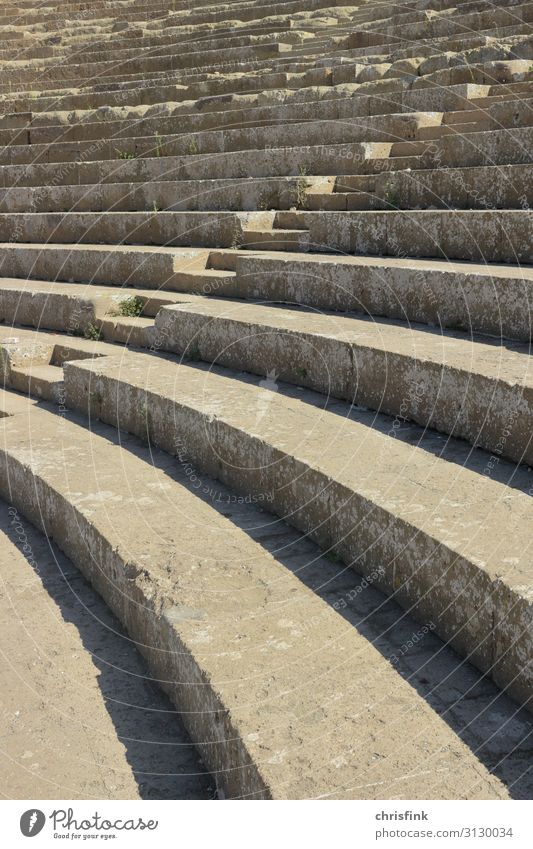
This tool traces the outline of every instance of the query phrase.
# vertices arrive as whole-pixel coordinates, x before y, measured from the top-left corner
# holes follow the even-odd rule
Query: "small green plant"
[[[188,148],[188,152],[191,156],[192,155],[198,154],[199,151],[197,142],[195,138],[192,138],[189,142]]]
[[[84,330],[84,338],[95,341],[99,341],[101,337],[101,330],[93,324],[89,323]]]
[[[296,369],[296,373],[299,378],[303,380],[304,380],[308,377],[308,372],[306,368],[304,367],[297,367]]]
[[[161,211],[161,209],[157,204],[154,200],[152,210],[155,213],[157,213]]]
[[[135,158],[135,156],[133,153],[116,149],[117,154],[119,159],[124,160],[131,160]]]
[[[144,308],[144,300],[137,296],[131,296],[119,302],[118,308],[116,314],[121,316],[130,317],[137,317],[142,315]]]
[[[157,132],[155,135],[155,142],[156,156],[161,158],[162,154],[162,136]]]

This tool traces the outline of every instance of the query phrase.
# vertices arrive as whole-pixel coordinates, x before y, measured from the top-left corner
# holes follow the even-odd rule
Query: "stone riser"
[[[138,145],[141,152],[143,143],[154,156],[157,147],[162,155],[186,155],[192,153],[220,153],[234,150],[263,149],[307,144],[312,145],[320,144],[326,137],[330,145],[348,142],[385,141],[390,142],[409,139],[415,139],[419,136],[418,129],[428,125],[440,127],[441,114],[416,115],[398,115],[327,121],[312,120],[308,122],[221,130],[187,135],[184,126],[184,118],[180,116],[174,119],[135,123],[130,121],[122,132],[113,132],[113,126],[102,122],[90,125],[80,124],[76,126],[22,129],[15,135],[9,130],[0,130],[0,143],[37,146],[33,156],[40,154],[39,146],[45,146],[56,142],[62,145],[94,139],[105,139],[119,147],[128,150]]]
[[[157,680],[162,681],[226,798],[308,798],[329,793],[347,798],[375,798],[400,788],[388,772],[392,763],[402,778],[402,793],[407,798],[451,798],[460,762],[460,777],[469,797],[504,798],[507,792],[431,708],[356,628],[346,628],[346,621],[304,585],[261,544],[189,489],[184,475],[176,480],[170,463],[156,453],[117,440],[112,429],[63,419],[43,409],[20,412],[2,421],[1,493],[13,502],[21,514],[51,536],[94,585],[144,653]],[[161,508],[157,495],[145,496],[144,509],[155,509],[150,526],[141,521],[135,544],[124,508],[128,486],[147,493],[164,485],[169,501]],[[262,607],[285,605],[289,596],[293,632],[252,614]],[[88,466],[79,482],[77,502],[72,503],[72,474],[63,461],[69,451]],[[420,782],[416,762],[430,758],[437,780]],[[46,451],[52,463],[37,467],[27,461],[27,452]],[[209,636],[215,649],[197,643],[198,624],[209,623]],[[236,658],[222,647],[239,642],[240,677],[230,674]],[[180,586],[168,584],[169,548],[173,548],[172,568],[181,575]],[[187,555],[169,541],[169,528],[188,541]],[[284,647],[284,664],[279,664],[279,651],[261,651],[272,637]],[[94,503],[94,488],[103,488],[116,498],[103,504]],[[242,520],[264,522],[257,507],[247,505]],[[397,739],[377,765],[374,753],[381,750],[381,739]],[[191,551],[202,551],[200,570],[191,569]],[[215,552],[223,549],[232,540],[232,560],[221,559]],[[222,498],[231,498],[231,492],[204,478]],[[304,668],[306,680],[294,689],[294,672]],[[331,703],[331,687],[342,686],[343,697]],[[235,566],[235,557],[254,566],[244,573]],[[206,531],[209,535],[211,556],[202,555]],[[257,576],[269,590],[258,595]],[[356,733],[351,718],[355,707],[359,719]],[[396,731],[409,732],[409,747]],[[238,522],[244,508],[231,508]],[[308,559],[321,561],[309,546]],[[342,767],[330,763],[342,755]],[[357,787],[346,791],[355,775]],[[212,593],[214,579],[220,591]],[[323,561],[328,575],[332,565]],[[202,532],[193,538],[192,527]],[[395,708],[388,703],[393,692]],[[143,555],[150,549],[149,564]]]
[[[100,184],[94,185],[0,189],[0,212],[17,212],[132,211],[236,211],[305,209],[312,210],[422,210],[428,207],[447,209],[523,210],[533,207],[533,165],[491,166],[472,169],[397,171],[375,176],[371,188],[353,191],[351,179],[324,177],[235,179],[198,181]]]
[[[66,162],[59,168],[56,164],[13,165],[0,167],[0,186],[37,186],[75,184],[82,185],[105,182],[141,182],[168,179],[177,180],[288,176],[307,174],[321,176],[379,174],[409,168],[416,170],[440,167],[473,167],[530,163],[529,145],[533,138],[533,127],[519,129],[470,133],[465,136],[451,135],[433,142],[373,143],[337,144],[265,150],[245,150],[202,157],[195,154],[182,157],[157,156],[157,140],[151,158],[125,158],[119,148],[115,148],[116,161]],[[98,152],[98,142],[93,151]]]
[[[486,0],[345,4],[340,0],[154,0],[50,2],[38,11],[31,0],[6,0],[0,15],[0,365],[5,389],[0,392],[0,494],[59,544],[95,586],[146,655],[154,679],[162,681],[222,794],[231,798],[498,798],[532,796],[524,773],[530,717],[517,715],[497,687],[533,712],[532,642],[533,396],[529,346],[533,321],[532,157],[533,141],[533,2],[491,4]],[[422,625],[433,632],[404,654],[403,648]]]
[[[533,262],[533,249],[531,239],[532,213],[528,211],[442,211],[416,211],[409,212],[298,212],[298,229],[309,232],[309,249],[314,252],[340,252],[350,254],[426,257],[488,262]],[[6,242],[29,242],[88,243],[218,247],[244,246],[247,231],[271,230],[275,222],[277,227],[285,227],[278,218],[285,213],[257,212],[232,213],[186,212],[110,212],[104,213],[75,212],[71,213],[0,214],[0,240]]]
[[[150,442],[174,453],[175,431],[186,435],[186,455],[195,466],[248,495],[267,490],[275,495],[268,507],[327,547],[332,546],[345,562],[355,564],[358,571],[368,575],[378,563],[389,569],[379,587],[393,593],[399,602],[438,623],[438,632],[483,669],[488,670],[522,700],[531,696],[531,684],[520,660],[528,651],[514,642],[514,636],[527,640],[528,605],[502,585],[487,583],[488,573],[436,540],[404,524],[399,517],[373,503],[373,523],[358,524],[370,506],[363,492],[357,494],[320,461],[320,468],[307,459],[312,448],[301,446],[302,458],[284,445],[275,408],[284,406],[284,397],[273,395],[267,406],[264,420],[259,407],[252,436],[242,418],[240,426],[229,415],[228,405],[236,402],[222,378],[213,376],[209,391],[209,408],[216,404],[217,416],[207,415],[192,399],[194,375],[187,376],[189,391],[181,393],[182,383],[174,365],[173,397],[164,397],[164,392],[156,383],[153,370],[148,383],[144,361],[131,361],[132,369],[123,366],[119,377],[112,360],[88,365],[75,363],[65,366],[65,376],[68,404],[136,434],[147,428],[138,415],[142,402],[150,409]],[[309,432],[311,410],[303,411],[305,424],[299,422],[294,408],[290,428],[302,437]],[[515,633],[503,624],[511,604],[518,619]],[[504,634],[496,636],[500,629],[488,614],[487,604],[501,617]],[[495,639],[506,668],[501,668],[491,649]],[[205,397],[207,373],[197,373],[202,383],[201,397]],[[269,430],[274,416],[279,439]],[[241,383],[242,402],[250,394]],[[260,473],[249,467],[251,458],[254,469],[260,457]],[[436,551],[440,561],[437,574],[434,569]],[[96,405],[90,399],[90,393],[99,393]],[[258,409],[250,398],[250,416]],[[351,473],[358,475],[352,461]],[[313,440],[320,437],[315,430]]]
[[[409,330],[400,326],[333,314],[318,315],[259,305],[225,304],[212,300],[204,306],[198,303],[163,308],[156,317],[157,337],[164,349],[187,356],[193,349],[197,357],[207,362],[262,375],[266,364],[282,380],[391,415],[410,420],[496,452],[501,442],[501,433],[506,432],[505,446],[499,452],[513,461],[533,465],[533,385],[528,374],[528,348],[510,352],[497,346],[439,333],[428,334],[427,329],[414,327]]]

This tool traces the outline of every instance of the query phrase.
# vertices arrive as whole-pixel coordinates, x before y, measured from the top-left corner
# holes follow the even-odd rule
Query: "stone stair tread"
[[[219,798],[531,798],[533,779],[524,773],[533,709],[533,553],[530,528],[533,524],[533,179],[533,3],[441,0],[343,5],[343,0],[127,0],[50,0],[38,11],[33,0],[5,0],[0,10],[0,417],[0,525],[3,498],[56,542],[97,589],[145,654],[153,679],[162,682],[213,777]],[[422,627],[429,628],[421,645],[398,651]]]
[[[321,537],[321,480],[332,496],[336,490],[344,505],[352,490],[378,508],[408,522],[409,526],[440,540],[440,544],[452,548],[461,563],[468,559],[497,585],[500,580],[518,593],[525,591],[526,617],[533,578],[528,522],[523,521],[533,507],[527,495],[531,474],[518,471],[517,488],[507,499],[505,481],[512,479],[517,470],[502,461],[496,481],[482,473],[490,457],[482,451],[473,456],[467,448],[415,428],[408,438],[393,438],[391,420],[353,409],[339,401],[324,405],[324,399],[306,390],[285,391],[275,380],[234,379],[236,373],[163,361],[132,353],[126,364],[121,357],[67,364],[64,375],[71,404],[87,411],[89,384],[100,387],[101,403],[92,411],[102,419],[135,433],[140,426],[136,411],[140,392],[152,413],[150,440],[169,451],[173,436],[160,430],[160,410],[165,409],[178,430],[185,426],[187,457],[206,471],[218,468],[194,435],[209,430],[211,448],[222,461],[218,471],[226,482],[252,493],[259,487],[281,487],[279,501],[268,505],[269,511],[285,510],[284,475],[294,476],[294,462],[302,469],[301,483],[291,484],[292,521],[301,529]],[[253,444],[264,446],[262,468],[267,469],[270,452],[292,460],[282,465],[275,483],[269,481],[272,470],[255,479],[241,469],[241,451],[254,458]],[[340,556],[355,558],[357,546],[369,544],[369,539],[344,545],[332,527],[327,534]],[[486,629],[477,617],[473,621],[461,602],[461,628],[471,629],[477,648]],[[408,578],[410,604],[431,605],[434,589],[426,595],[412,585],[413,575]],[[311,516],[306,519],[307,479],[317,481]],[[417,557],[418,579],[429,569],[428,586],[444,580],[434,573],[432,560],[422,569]],[[435,609],[422,615],[435,615],[448,640],[451,635]],[[338,517],[334,524],[342,538],[342,520]],[[230,432],[237,440],[218,446],[218,440],[230,439]],[[470,574],[471,591],[479,579]],[[456,646],[466,636],[455,633]],[[462,594],[449,575],[455,593]],[[496,638],[490,627],[488,640]],[[389,592],[394,586],[389,575]],[[530,674],[523,667],[520,676]]]
[[[167,651],[167,662],[155,661],[155,671],[190,684],[170,693],[186,717],[191,698],[202,679],[208,709],[197,716],[195,736],[201,752],[213,748],[215,707],[225,714],[215,739],[231,736],[241,753],[238,767],[228,759],[223,742],[216,749],[232,796],[300,798],[335,793],[342,797],[373,798],[390,790],[412,798],[450,794],[450,774],[470,797],[506,798],[505,788],[488,773],[448,727],[355,629],[347,629],[344,621],[236,525],[190,491],[183,479],[175,479],[169,461],[157,455],[159,469],[148,451],[115,439],[112,429],[95,426],[91,431],[69,419],[58,429],[57,414],[34,408],[3,420],[2,466],[18,479],[20,495],[36,487],[56,505],[56,517],[48,511],[43,519],[61,545],[74,554],[98,588],[110,578],[106,571],[99,580],[91,567],[87,544],[97,534],[111,561],[126,565],[112,578],[120,589],[129,574],[131,583],[142,571],[143,579],[137,591],[168,647],[177,639],[182,651]],[[305,623],[306,640],[294,639],[282,625],[278,640],[284,644],[284,665],[277,650],[256,648],[272,641],[273,624],[247,612],[263,607],[286,606],[288,597],[293,628]],[[315,731],[302,741],[298,722],[279,721],[304,707]],[[74,510],[80,530],[67,539],[59,529],[60,516]],[[346,696],[330,706],[326,725],[318,706],[333,687],[342,689]],[[120,618],[128,616],[133,602],[125,591],[110,603]],[[219,649],[210,652],[197,642],[198,620],[209,622],[209,641]],[[139,618],[130,622],[131,633],[138,643],[146,643],[145,626]],[[378,764],[372,758],[378,738],[390,740]],[[433,779],[413,777],[430,758]],[[253,710],[249,697],[262,690],[261,709]],[[383,736],[383,727],[402,727],[402,735]],[[337,750],[347,765],[339,769],[330,764]],[[25,514],[35,513],[35,497],[27,496]],[[252,570],[236,570],[235,560],[254,564]],[[304,679],[294,688],[295,669],[305,669]],[[230,652],[223,650],[239,633],[239,647]],[[46,465],[28,459],[28,453],[48,457]],[[239,654],[240,676],[234,677],[235,651]],[[186,558],[175,540],[187,539]],[[350,754],[357,740],[357,767]],[[269,591],[258,591],[258,574]],[[133,531],[131,507],[139,514]],[[3,470],[0,478],[3,492],[8,486]],[[394,691],[394,706],[383,696]],[[275,754],[282,749],[286,752],[281,764]],[[330,757],[324,759],[322,746],[328,747]],[[374,739],[369,749],[365,743],[369,734]],[[356,733],[351,717],[358,716]],[[403,743],[408,728],[409,747]],[[231,558],[226,554],[231,539]]]
[[[472,444],[499,451],[512,460],[533,465],[533,377],[529,346],[510,343],[503,344],[462,334],[431,330],[421,325],[406,326],[400,323],[355,315],[344,315],[208,298],[204,302],[165,307],[156,316],[156,327],[164,349],[186,355],[193,350],[200,359],[262,375],[266,365],[284,380],[419,423],[468,440]],[[500,445],[502,428],[507,434],[505,446]]]
[[[26,375],[29,379],[38,378],[45,380],[50,383],[63,383],[63,369],[64,368],[48,364],[33,364],[25,368],[19,367],[14,370],[18,373]]]
[[[478,372],[489,377],[498,374],[505,382],[533,388],[533,367],[529,360],[530,346],[509,342],[502,344],[482,336],[469,336],[458,332],[429,329],[421,325],[403,323],[353,314],[319,313],[301,308],[223,300],[212,297],[178,305],[172,312],[203,316],[213,322],[212,332],[215,332],[214,322],[227,320],[260,328],[264,326],[284,334],[298,333],[342,341],[355,346],[360,345],[413,357],[418,360],[446,364],[454,368],[468,367],[470,372]]]
[[[102,599],[52,541],[15,514],[6,502],[0,502],[0,566],[3,588],[0,604],[3,650],[9,653],[11,664],[3,669],[2,687],[5,711],[21,709],[21,719],[4,742],[4,755],[12,761],[3,774],[19,799],[60,795],[61,789],[66,787],[78,797],[141,799],[141,792],[122,740],[117,736],[100,678],[103,671],[109,689],[140,708],[128,722],[128,729],[149,743],[137,763],[147,773],[157,760],[162,776],[150,776],[150,793],[157,798],[212,798],[214,788],[182,725],[171,710],[170,702],[153,688],[146,689],[147,666]],[[39,580],[14,531],[14,526],[24,529],[24,540],[39,562]],[[79,621],[91,609],[91,626],[65,628],[65,608]],[[36,766],[29,772],[18,759],[31,739]],[[113,658],[115,670],[99,668],[103,652],[106,658]],[[22,669],[31,669],[33,688],[28,688]],[[164,748],[156,741],[155,726],[160,738],[173,744]],[[73,592],[80,607],[79,613],[72,612]],[[61,758],[51,757],[51,751],[61,750]],[[70,686],[60,686],[65,674]],[[21,405],[29,406],[26,398],[19,397]],[[133,672],[124,680],[123,669]],[[16,617],[12,612],[16,597]],[[159,715],[154,725],[155,709]],[[49,668],[52,657],[54,672]]]

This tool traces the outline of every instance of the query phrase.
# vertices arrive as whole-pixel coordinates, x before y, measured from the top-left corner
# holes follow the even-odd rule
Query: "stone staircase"
[[[533,40],[533,2],[360,2],[255,0],[229,3],[144,0],[47,3],[21,1],[0,7],[0,345],[3,380],[0,495],[56,544],[97,590],[134,640],[180,716],[222,796],[234,798],[531,798],[533,595],[533,374],[530,357],[533,293]]]

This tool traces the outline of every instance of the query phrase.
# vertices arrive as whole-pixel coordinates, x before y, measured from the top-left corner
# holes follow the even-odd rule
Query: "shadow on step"
[[[456,653],[435,634],[432,622],[418,623],[395,602],[373,587],[350,568],[331,560],[312,543],[278,519],[261,512],[262,524],[253,525],[244,511],[235,510],[225,514],[271,552],[273,556],[322,599],[331,606],[378,650],[457,734],[487,768],[502,780],[513,799],[533,799],[533,721],[529,714],[498,689],[494,683]]]
[[[256,541],[372,643],[397,671],[430,705],[487,767],[504,782],[512,798],[533,799],[533,719],[478,670],[459,656],[436,636],[431,622],[419,623],[389,598],[363,580],[352,569],[332,560],[313,543],[282,521],[251,504],[239,502],[238,494],[205,475],[200,475],[208,494],[200,494],[173,457],[141,442],[136,438],[96,421],[90,422],[72,412],[70,419],[151,464],[203,500]]]
[[[8,515],[6,502],[0,501],[0,528],[13,542],[37,572],[44,589],[60,610],[64,623],[75,627],[85,648],[99,672],[97,679],[106,707],[119,739],[123,745],[142,799],[186,799],[213,798],[214,785],[191,742],[174,707],[151,678],[143,659],[113,614],[72,563],[25,520],[21,520],[30,548],[30,555],[25,554]]]

